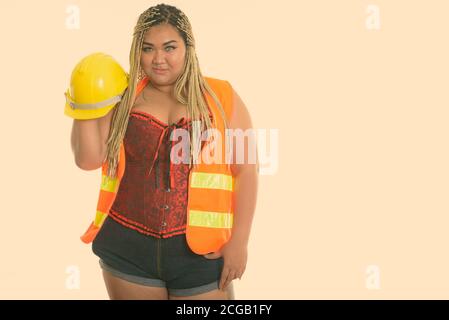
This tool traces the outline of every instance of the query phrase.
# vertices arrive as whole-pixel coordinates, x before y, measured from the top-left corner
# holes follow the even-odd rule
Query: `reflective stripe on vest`
[[[111,192],[113,197],[116,192],[119,184],[119,180],[117,177],[113,178],[109,177],[105,174],[102,174],[102,179],[101,183],[100,192]],[[100,227],[103,223],[107,216],[107,213],[97,209],[95,217],[93,224],[98,227]],[[99,209],[103,209],[101,207],[101,205]]]
[[[107,216],[107,214],[102,212],[98,210],[97,209],[94,221],[94,225],[98,227],[100,227],[103,223]]]
[[[117,189],[118,179],[117,177],[113,178],[106,176],[108,175],[102,174],[101,190],[111,192],[116,192]]]
[[[191,176],[190,186],[193,188],[216,189],[231,191],[233,184],[232,182],[233,176],[219,173],[193,172]]]
[[[189,210],[189,225],[192,226],[206,227],[219,228],[232,228],[233,218],[233,213],[227,213],[217,212],[194,210]]]

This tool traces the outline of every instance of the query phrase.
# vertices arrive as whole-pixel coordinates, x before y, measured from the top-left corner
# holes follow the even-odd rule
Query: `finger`
[[[235,272],[236,271],[232,270],[228,273],[228,277],[227,275],[225,282],[223,286],[223,290],[225,290],[227,287],[231,282],[231,281],[235,279]]]
[[[229,268],[225,267],[223,267],[223,270],[221,276],[219,287],[222,291],[224,287],[224,283],[225,283],[228,276],[228,274],[230,270]]]

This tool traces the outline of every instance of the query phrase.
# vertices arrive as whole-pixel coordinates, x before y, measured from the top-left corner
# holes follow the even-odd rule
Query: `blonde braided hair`
[[[223,108],[218,98],[203,77],[201,73],[195,49],[195,43],[191,26],[187,16],[176,7],[164,4],[159,4],[146,10],[140,15],[134,30],[133,39],[130,52],[130,68],[128,86],[123,95],[121,100],[115,107],[107,143],[107,155],[106,159],[108,168],[107,173],[108,177],[116,177],[119,158],[120,147],[126,132],[130,113],[136,97],[137,84],[144,76],[140,63],[140,58],[145,32],[153,26],[168,23],[177,29],[184,41],[186,48],[184,68],[175,83],[174,92],[177,101],[187,106],[187,112],[192,122],[200,121],[200,126],[189,126],[190,147],[193,141],[199,141],[203,130],[212,128],[207,105],[207,101],[203,95],[207,91],[211,96],[218,107],[224,120],[225,129],[228,128],[228,122]],[[191,169],[194,150],[191,146],[189,164]],[[216,120],[214,116],[214,124]]]

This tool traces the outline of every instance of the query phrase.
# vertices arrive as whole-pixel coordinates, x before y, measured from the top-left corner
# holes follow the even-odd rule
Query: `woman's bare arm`
[[[106,144],[109,133],[111,121],[115,108],[114,108],[101,118],[86,120],[80,120],[74,119],[73,122],[71,137],[71,144],[75,159],[75,162],[78,167],[84,170],[94,170],[100,168],[106,156],[106,150],[107,146]]]
[[[233,111],[229,127],[235,130],[241,130],[248,134],[241,139],[234,135],[233,138],[233,148],[231,169],[235,178],[235,204],[234,221],[232,231],[232,238],[243,245],[248,244],[251,226],[256,206],[258,186],[258,173],[259,165],[258,160],[256,138],[249,111],[240,97],[233,88]],[[237,153],[242,151],[243,162],[239,164]],[[239,140],[242,141],[243,149],[238,148]]]

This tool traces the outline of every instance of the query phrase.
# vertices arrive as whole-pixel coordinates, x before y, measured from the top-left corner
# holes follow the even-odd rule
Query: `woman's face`
[[[176,28],[169,24],[163,24],[161,25],[153,26],[145,33],[141,56],[141,66],[154,84],[163,85],[173,84],[176,80],[178,76],[182,73],[184,65],[186,48],[183,40]]]

